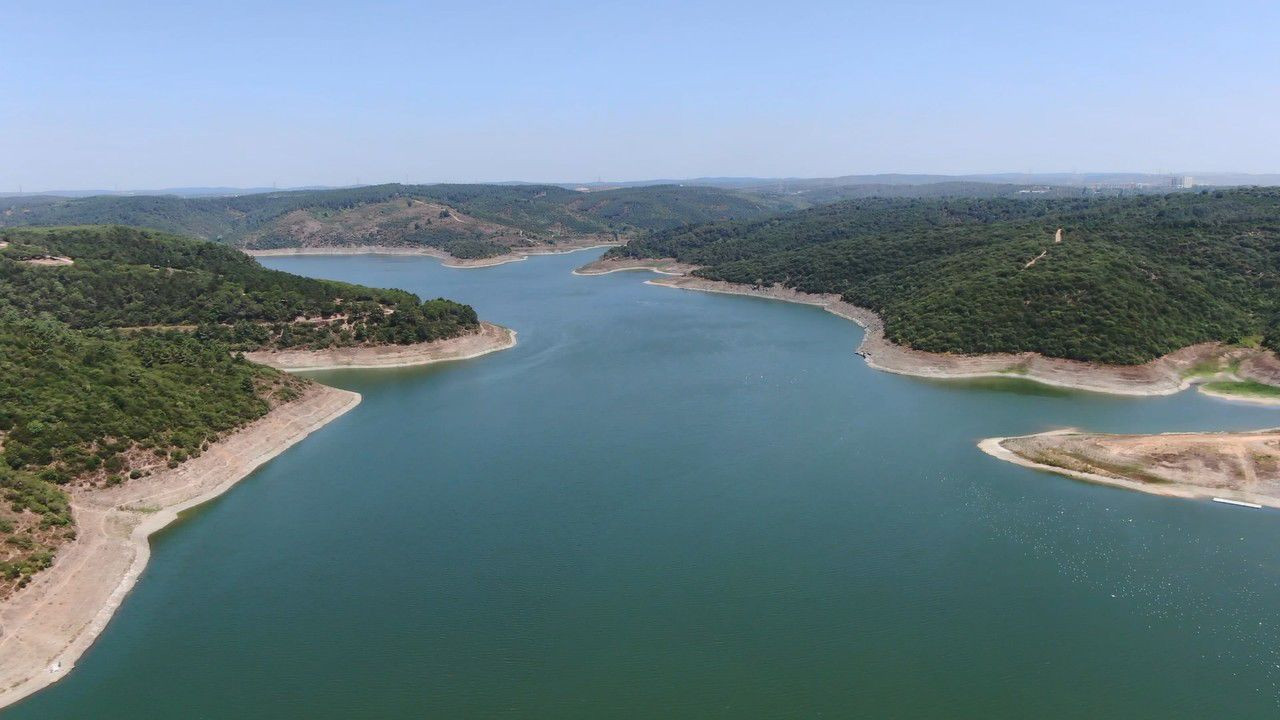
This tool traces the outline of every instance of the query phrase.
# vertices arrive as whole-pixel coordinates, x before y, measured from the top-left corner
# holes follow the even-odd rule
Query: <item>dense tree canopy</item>
[[[307,278],[267,269],[240,252],[221,245],[130,228],[95,227],[0,230],[0,239],[11,244],[0,251],[0,304],[32,314],[44,312],[77,328],[206,325],[242,350],[264,347],[324,347],[363,344],[414,343],[451,337],[474,329],[479,323],[473,308],[440,298],[424,303],[410,293]],[[71,257],[75,264],[56,266],[33,265],[23,260],[47,255]]]
[[[869,199],[839,203],[755,221],[716,223],[656,233],[609,252],[612,257],[671,257],[701,266],[698,276],[747,284],[777,284],[808,292],[833,293],[881,313],[889,339],[924,350],[963,353],[1037,351],[1050,356],[1118,363],[1140,363],[1190,344],[1213,340],[1236,342],[1260,339],[1280,348],[1280,190],[1255,188],[1119,198],[1021,199]],[[1058,228],[1064,229],[1064,241],[1053,242]]]
[[[173,331],[121,335],[110,330],[76,330],[53,318],[23,316],[10,308],[0,312],[0,458],[0,540],[0,593],[47,565],[57,544],[65,537],[72,520],[65,494],[57,487],[73,481],[114,484],[194,457],[221,435],[265,414],[273,404],[293,398],[304,382],[237,358],[224,344]]]

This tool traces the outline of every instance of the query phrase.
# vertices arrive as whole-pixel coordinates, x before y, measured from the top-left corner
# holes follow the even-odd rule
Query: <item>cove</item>
[[[977,451],[976,440],[1074,426],[1114,433],[1275,427],[1280,411],[1197,396],[1126,398],[1062,391],[1017,381],[929,382],[869,370],[854,353],[861,330],[815,307],[646,286],[647,272],[578,277],[569,272],[599,254],[592,251],[469,270],[443,269],[435,259],[397,256],[266,258],[263,264],[292,272],[449,297],[474,305],[483,318],[519,331],[518,347],[474,360],[425,368],[314,373],[323,382],[363,393],[363,403],[155,538],[151,565],[112,623],[68,678],[1,714],[0,718],[818,717],[1275,717],[1280,689],[1280,632],[1272,622],[1280,592],[1280,516],[1092,486],[1002,463]]]

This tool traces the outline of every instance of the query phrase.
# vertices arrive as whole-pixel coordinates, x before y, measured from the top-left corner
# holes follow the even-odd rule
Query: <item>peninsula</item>
[[[1191,498],[1220,498],[1280,508],[1280,429],[1247,432],[1177,433],[1146,435],[1113,435],[1065,430],[1018,437],[985,439],[978,446],[986,453],[1009,462],[1086,481],[1168,496]]]
[[[423,302],[411,293],[305,278],[266,269],[237,250],[207,242],[114,225],[0,231],[0,377],[0,491],[0,706],[9,704],[63,677],[101,631],[138,578],[149,556],[147,536],[173,521],[181,511],[216,497],[269,459],[357,405],[361,396],[278,371],[335,367],[394,367],[464,359],[513,346],[515,331],[479,321],[471,307],[442,299]],[[67,258],[65,263],[32,263],[50,257]]]

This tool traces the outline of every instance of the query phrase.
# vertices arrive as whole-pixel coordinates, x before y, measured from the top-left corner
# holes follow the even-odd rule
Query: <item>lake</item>
[[[264,258],[265,265],[301,274],[411,290],[472,303],[483,318],[518,330],[518,347],[472,360],[423,368],[313,373],[317,380],[363,393],[363,403],[154,538],[152,563],[111,624],[66,680],[1,714],[0,718],[545,718],[672,717],[1274,718],[1280,696],[1280,514],[1097,487],[1003,463],[976,450],[978,439],[1069,426],[1124,432],[1256,428],[1280,425],[1280,410],[1214,401],[1194,394],[1138,399],[1054,390],[1016,380],[937,383],[872,371],[853,352],[862,334],[858,326],[813,307],[649,286],[647,272],[580,277],[569,272],[599,255],[592,251],[479,269],[449,270],[430,258],[384,256]]]

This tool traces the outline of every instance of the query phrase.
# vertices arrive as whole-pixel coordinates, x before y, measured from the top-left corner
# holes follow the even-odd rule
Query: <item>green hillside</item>
[[[94,227],[0,230],[0,388],[0,574],[0,597],[12,591],[51,562],[57,547],[75,534],[64,485],[113,485],[198,456],[214,440],[296,397],[308,382],[244,360],[236,350],[419,342],[455,336],[479,326],[473,308],[442,299],[423,302],[411,293],[305,278],[267,269],[240,252],[221,245],[128,227]]]
[[[1036,351],[1050,356],[1124,364],[1141,363],[1184,346],[1205,341],[1240,342],[1262,337],[1272,348],[1280,346],[1280,189],[1250,189],[1093,199],[878,199],[849,201],[756,221],[712,224],[657,233],[609,252],[612,257],[669,257],[701,266],[698,276],[747,284],[778,284],[808,292],[835,293],[881,314],[889,339],[926,351],[970,353]],[[1054,243],[1056,229],[1064,229],[1064,242]]]
[[[474,329],[479,324],[473,308],[441,299],[423,302],[410,293],[307,278],[265,268],[243,253],[217,244],[133,228],[93,226],[70,228],[0,230],[0,240],[10,244],[0,251],[0,307],[10,307],[28,314],[45,313],[76,328],[134,328],[156,326],[202,326],[202,333],[231,342],[239,349],[348,346],[361,344],[414,343],[451,337]],[[54,266],[35,265],[29,260],[47,255],[69,256],[75,264]]]

